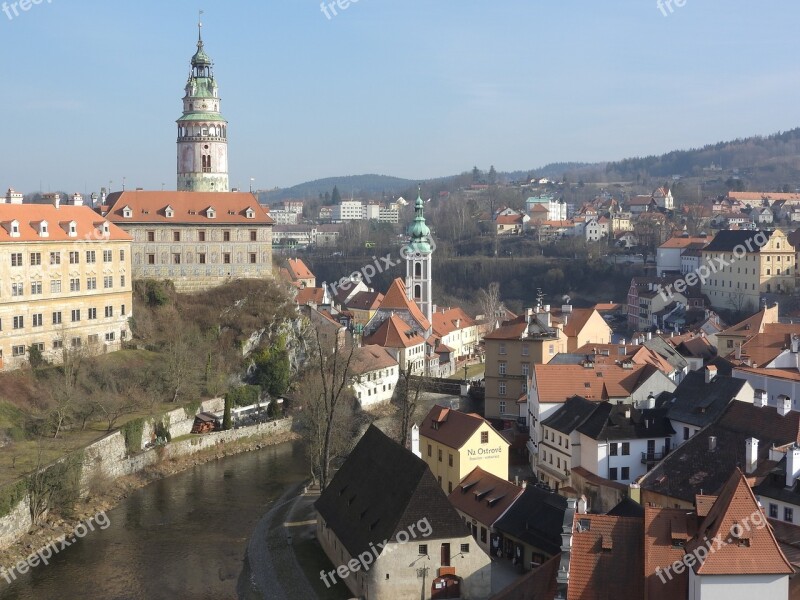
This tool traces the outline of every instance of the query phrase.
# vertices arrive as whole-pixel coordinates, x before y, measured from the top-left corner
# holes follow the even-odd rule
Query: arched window
[[[418,262],[416,262],[414,267],[415,271],[415,277],[421,277],[422,275],[422,264]]]

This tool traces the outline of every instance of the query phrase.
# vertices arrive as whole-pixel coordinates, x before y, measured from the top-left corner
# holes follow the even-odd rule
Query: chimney
[[[631,411],[630,406],[626,406],[624,411],[624,415],[626,419],[630,419],[631,417]]]
[[[533,313],[533,309],[531,308],[526,308],[525,311],[526,322],[529,324],[532,322]]]
[[[754,395],[754,403],[755,407],[762,408],[766,407],[768,405],[768,401],[767,392],[764,390],[755,390]]]
[[[58,209],[60,208],[60,195],[56,194],[54,198],[53,199],[53,203],[55,208]]]
[[[420,439],[419,428],[416,423],[412,426],[411,433],[411,449],[413,454],[420,458],[421,458],[420,445]]]
[[[745,465],[745,473],[749,475],[755,472],[758,461],[758,452],[759,440],[751,437],[746,440]]]
[[[648,341],[652,340],[652,332],[647,332],[647,341]]]
[[[705,383],[708,384],[713,381],[717,374],[717,368],[712,365],[708,365],[705,370]]]
[[[717,440],[716,436],[709,436],[708,441],[708,449],[710,452],[716,450]]]
[[[84,202],[83,200],[83,196],[79,193],[75,193],[72,197],[72,204],[75,206],[83,206]]]
[[[17,192],[10,187],[7,192],[6,199],[6,203],[13,204],[23,204],[23,193]]]
[[[792,407],[792,402],[789,397],[781,394],[778,398],[778,412],[781,416],[785,416],[791,411]]]
[[[585,495],[582,495],[578,500],[576,509],[578,514],[587,514],[588,510],[588,501]]]
[[[793,444],[787,449],[786,456],[786,487],[792,487],[797,479],[800,475],[800,448],[797,444]]]
[[[800,350],[800,335],[796,334],[792,334],[791,339],[791,352],[797,354]]]

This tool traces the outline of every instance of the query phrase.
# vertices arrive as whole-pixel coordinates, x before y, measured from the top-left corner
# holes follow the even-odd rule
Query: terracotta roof
[[[533,367],[535,383],[540,403],[562,403],[572,396],[580,396],[593,401],[629,397],[645,378],[653,373],[654,368],[647,365],[632,365],[631,369],[613,365],[598,365],[593,368],[577,365],[537,365]]]
[[[492,526],[506,511],[514,502],[523,491],[521,487],[487,472],[477,466],[459,483],[449,495],[448,499],[455,508],[488,527]]]
[[[522,215],[498,215],[495,220],[496,224],[511,225],[520,225],[523,223],[523,219]]]
[[[106,218],[117,223],[154,223],[169,224],[200,223],[208,225],[221,224],[245,224],[262,225],[275,223],[266,210],[251,192],[187,192],[165,191],[126,191],[111,193],[106,200],[110,208]],[[124,209],[127,205],[132,211],[132,218],[124,218]],[[174,217],[168,218],[164,210],[170,206],[174,212]],[[248,209],[253,210],[254,218],[248,218],[245,214]],[[213,208],[215,214],[213,218],[209,217],[207,210]]]
[[[451,448],[460,449],[483,424],[488,422],[478,415],[466,413],[445,407],[435,405],[424,418],[420,427],[420,435],[426,437]]]
[[[644,506],[644,564],[645,584],[648,600],[671,600],[688,597],[688,572],[684,569],[680,574],[670,571],[671,578],[665,574],[657,575],[657,568],[663,571],[675,562],[683,559],[685,552],[685,546],[696,533],[698,524],[696,514],[685,509]]]
[[[80,242],[109,239],[115,241],[128,241],[132,238],[117,226],[100,216],[87,206],[62,205],[58,208],[51,204],[0,204],[0,242],[65,242],[63,241]],[[19,237],[11,237],[11,223],[17,221],[19,232]],[[40,223],[47,221],[47,237],[40,236]],[[71,222],[76,225],[75,236],[69,236]],[[108,234],[103,234],[103,226],[108,223]]]
[[[562,317],[569,314],[569,318],[563,328],[564,333],[569,337],[577,337],[586,325],[589,320],[597,311],[593,308],[588,308],[586,309],[573,309],[571,313],[564,313]],[[610,331],[612,329],[603,321],[604,326]]]
[[[742,321],[721,332],[720,335],[727,336],[738,334],[747,336],[751,336],[764,331],[764,327],[768,318],[772,312],[770,309],[765,308]]]
[[[800,194],[796,193],[763,192],[746,192],[728,191],[728,198],[740,201],[742,202],[755,201],[759,202],[764,199],[779,200],[800,200]]]
[[[398,366],[398,362],[393,358],[385,348],[377,345],[366,345],[354,350],[350,365],[350,370],[353,375],[360,375],[377,370]]]
[[[681,236],[677,237],[673,237],[667,240],[659,246],[659,248],[666,249],[676,248],[679,249],[686,248],[694,244],[698,244],[705,246],[710,240],[710,238],[704,238],[684,237]]]
[[[392,315],[381,324],[371,335],[364,339],[364,343],[367,345],[373,344],[387,348],[407,348],[425,343],[425,339],[416,333],[412,326],[408,324],[397,315]]]
[[[389,287],[380,306],[381,309],[395,310],[408,310],[423,330],[429,330],[430,324],[419,308],[416,303],[409,299],[406,292],[405,284],[401,278],[396,278]]]
[[[619,303],[599,303],[594,306],[595,311],[601,312],[617,311],[621,309],[623,305]]]
[[[288,269],[295,280],[302,279],[314,279],[315,276],[301,259],[297,258],[291,259],[287,259]]]
[[[567,600],[585,600],[607,598],[618,600],[641,600],[644,596],[643,574],[644,562],[642,554],[643,522],[642,518],[634,518],[599,515],[576,514],[573,529],[572,547],[570,559],[568,593]],[[624,565],[624,574],[620,572],[620,565]]]
[[[319,305],[323,303],[324,299],[324,288],[315,288],[307,287],[305,288],[298,289],[297,293],[295,297],[295,302],[299,305],[306,305],[312,303]]]
[[[434,332],[440,336],[444,336],[456,330],[474,326],[475,322],[468,314],[459,307],[434,312],[432,316]]]
[[[774,536],[770,527],[744,526],[753,523],[753,514],[758,514],[761,520],[766,520],[745,476],[740,470],[736,469],[729,478],[709,512],[700,525],[699,530],[709,541],[719,536],[727,542],[720,546],[715,544],[715,552],[710,552],[692,568],[698,575],[717,575],[794,574],[794,569],[786,558]],[[686,546],[686,551],[690,552],[704,544],[704,540],[696,540]],[[739,539],[733,538],[737,523],[742,531]]]

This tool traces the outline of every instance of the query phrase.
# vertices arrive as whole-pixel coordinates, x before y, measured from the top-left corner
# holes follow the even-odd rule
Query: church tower
[[[415,218],[409,229],[410,237],[405,256],[407,265],[406,288],[408,298],[416,303],[427,320],[432,324],[433,305],[432,300],[432,255],[433,249],[431,245],[430,230],[426,224],[424,216],[424,204],[420,193],[416,201],[415,212]]]
[[[220,113],[220,99],[218,93],[218,87],[213,74],[213,64],[209,56],[205,53],[202,38],[202,23],[198,23],[198,35],[197,50],[191,61],[192,68],[185,89],[185,95],[183,99],[183,116],[177,120],[178,128],[177,153],[177,191],[229,192],[227,134],[227,122]]]

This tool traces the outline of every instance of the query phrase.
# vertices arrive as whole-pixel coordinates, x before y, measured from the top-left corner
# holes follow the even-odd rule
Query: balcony
[[[660,461],[665,457],[667,453],[663,452],[641,452],[641,464],[652,464],[656,463]]]

